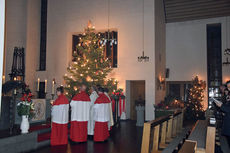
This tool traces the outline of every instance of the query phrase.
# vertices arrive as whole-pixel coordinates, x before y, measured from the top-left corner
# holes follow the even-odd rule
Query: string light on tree
[[[95,33],[95,29],[92,25],[90,21],[85,29],[85,31],[83,34],[79,39],[79,43],[76,47],[76,54],[73,54],[73,59],[76,59],[75,63],[74,61],[67,69],[68,73],[69,74],[64,76],[64,80],[67,85],[65,88],[66,92],[70,98],[78,92],[79,86],[83,83],[87,85],[89,87],[94,86],[98,84],[103,85],[108,88],[112,91],[117,89],[117,84],[119,83],[112,78],[108,81],[106,81],[106,79],[108,75],[112,70],[111,65],[111,61],[103,55],[104,51],[104,47],[100,44],[101,39],[100,35]],[[78,88],[73,88],[76,87]]]
[[[188,91],[188,99],[186,103],[186,107],[187,107],[186,111],[186,115],[184,115],[188,118],[186,119],[190,119],[195,120],[200,119],[204,117],[204,112],[202,102],[204,98],[204,93],[206,86],[206,82],[202,80],[199,80],[199,78],[197,75],[192,81],[192,85],[190,89]]]

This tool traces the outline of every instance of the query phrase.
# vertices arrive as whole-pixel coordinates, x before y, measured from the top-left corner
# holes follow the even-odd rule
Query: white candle
[[[45,93],[47,93],[47,80],[45,80]]]
[[[2,84],[6,83],[5,82],[5,76],[3,74],[2,79]]]
[[[54,92],[55,88],[54,90],[55,86],[54,88],[55,82],[53,79],[52,84],[52,94],[54,94],[55,90]]]
[[[17,90],[15,88],[14,90],[14,94],[16,95],[17,94]]]
[[[39,89],[40,82],[40,78],[38,78],[37,83],[37,91],[39,91],[40,87]]]

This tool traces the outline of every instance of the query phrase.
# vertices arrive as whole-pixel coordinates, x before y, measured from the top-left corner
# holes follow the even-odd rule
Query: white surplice
[[[89,114],[90,116],[88,123],[88,135],[94,135],[94,126],[95,122],[93,118],[94,118],[93,107],[95,102],[98,97],[98,95],[96,91],[93,91],[90,96],[91,103],[90,110]]]
[[[108,123],[108,127],[110,131],[110,126],[111,128],[114,124],[113,116],[112,105],[112,101],[109,95],[107,95],[109,94],[105,92],[104,94],[109,98],[110,102],[109,110],[110,112],[110,119]]]

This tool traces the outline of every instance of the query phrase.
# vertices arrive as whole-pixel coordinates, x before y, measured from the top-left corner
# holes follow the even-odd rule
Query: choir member
[[[51,140],[51,144],[52,146],[57,145],[64,145],[68,144],[68,124],[69,106],[69,102],[68,100],[63,93],[64,92],[64,88],[62,86],[57,88],[57,92],[58,98],[54,101],[55,102],[50,104],[54,105],[52,107],[52,121]]]
[[[93,107],[95,102],[98,97],[97,90],[97,88],[93,86],[92,88],[91,86],[91,93],[90,98],[91,102],[90,111],[90,117],[88,123],[88,135],[93,136],[94,134],[94,123],[95,125],[93,117],[94,115],[93,111]]]
[[[83,84],[80,89],[80,92],[74,96],[70,104],[71,108],[71,122],[70,135],[70,139],[74,142],[86,142],[87,140],[87,126],[89,118],[89,113],[91,102],[89,97],[87,93],[86,92],[86,85]]]
[[[112,101],[108,93],[109,93],[109,89],[108,88],[104,88],[104,93],[108,98],[110,101],[110,105],[109,110],[110,108],[109,112],[110,110],[110,119],[108,123],[108,125],[109,131],[111,129],[114,124],[113,116],[112,105]]]
[[[94,135],[94,141],[101,142],[106,140],[109,136],[108,123],[110,119],[110,110],[109,112],[110,105],[110,101],[107,96],[103,93],[103,88],[99,87],[98,90],[98,94],[99,96],[95,102],[93,109],[94,109],[94,118],[95,122]]]

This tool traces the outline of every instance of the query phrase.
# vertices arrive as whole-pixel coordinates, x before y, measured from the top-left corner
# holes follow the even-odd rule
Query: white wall
[[[155,68],[154,65],[155,61],[154,30],[154,0],[145,0],[145,54],[150,57],[150,62],[142,63],[137,62],[137,57],[141,55],[142,51],[142,1],[138,0],[111,0],[110,3],[110,27],[118,29],[118,67],[113,71],[112,76],[118,78],[120,87],[125,89],[126,85],[126,80],[146,80],[146,119],[150,120],[154,118],[153,104],[155,100],[154,86],[155,88],[154,75]],[[48,22],[47,45],[47,66],[48,80],[56,79],[58,84],[63,84],[63,76],[66,72],[66,68],[71,59],[71,34],[77,32],[82,32],[89,19],[91,19],[97,30],[102,30],[107,29],[107,0],[86,0],[82,1],[70,0],[65,1],[61,0],[48,0]]]
[[[3,68],[3,64],[4,50],[4,46],[5,30],[5,0],[0,0],[0,66],[1,64],[0,71],[0,96],[1,98],[2,89],[2,82]],[[0,100],[0,117],[1,115],[1,99]]]
[[[6,3],[6,30],[5,49],[5,72],[6,80],[9,80],[9,75],[7,75],[11,72],[11,68],[13,59],[13,51],[14,47],[26,47],[26,33],[27,23],[26,19],[27,13],[27,0],[7,0]]]
[[[227,17],[228,25],[228,44],[226,44],[226,17],[221,17],[219,18],[215,18],[199,20],[190,21],[184,22],[170,23],[166,24],[166,67],[170,69],[170,77],[166,81],[190,81],[194,76],[198,75],[203,80],[207,81],[207,47],[206,36],[207,38],[206,29],[206,24],[221,23],[222,25],[222,59],[225,60],[223,53],[227,46],[230,47],[230,17]],[[226,81],[226,77],[230,79],[230,66],[226,67],[223,67],[223,81]],[[204,100],[207,102],[207,99]],[[206,93],[207,95],[207,90]]]

